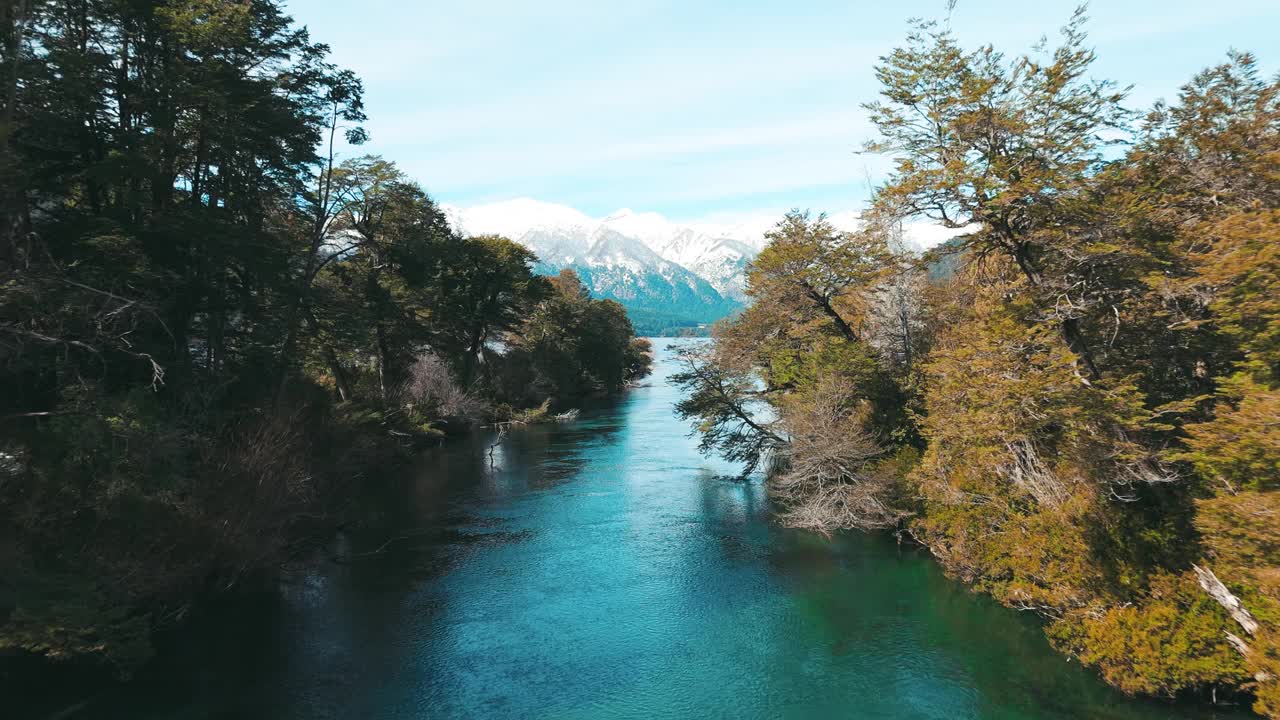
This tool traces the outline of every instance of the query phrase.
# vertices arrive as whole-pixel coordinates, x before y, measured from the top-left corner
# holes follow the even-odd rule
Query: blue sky
[[[859,207],[886,161],[854,152],[872,134],[859,104],[877,97],[872,65],[905,37],[908,17],[940,17],[944,0],[881,2],[786,0],[695,1],[471,0],[444,2],[290,0],[288,10],[320,41],[332,45],[334,59],[364,78],[371,143],[361,149],[394,159],[442,202],[466,206],[521,197],[569,205],[597,217],[622,207],[658,212],[675,219],[724,221],[799,207],[836,212]],[[1170,97],[1198,68],[1220,61],[1229,47],[1256,52],[1269,72],[1280,66],[1280,0],[1096,0],[1089,10],[1091,39],[1099,54],[1095,75],[1134,85],[1130,106],[1144,108],[1157,98]],[[1025,51],[1042,35],[1055,33],[1077,4],[1070,0],[960,0],[951,24],[967,45],[992,42],[1008,53]]]

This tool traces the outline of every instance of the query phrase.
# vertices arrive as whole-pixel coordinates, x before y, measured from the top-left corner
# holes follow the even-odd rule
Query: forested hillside
[[[1263,716],[1280,717],[1280,140],[1280,81],[1264,78],[1252,56],[1238,52],[1191,78],[1175,101],[1139,114],[1126,110],[1124,89],[1095,77],[1082,14],[1076,14],[1055,46],[1028,56],[1006,56],[993,47],[963,48],[944,26],[924,22],[876,67],[883,97],[866,107],[881,137],[867,148],[892,157],[895,171],[878,190],[862,231],[839,233],[822,218],[796,212],[781,222],[748,272],[749,309],[717,330],[714,349],[688,354],[680,381],[691,393],[679,410],[697,423],[705,449],[768,470],[768,485],[786,524],[830,533],[842,529],[894,529],[924,545],[950,573],[1007,605],[1043,615],[1051,641],[1127,693],[1220,700],[1244,695]],[[902,221],[922,217],[968,232],[929,256],[913,260],[888,252]]]
[[[0,495],[0,653],[103,660],[126,673],[148,656],[150,629],[183,617],[197,598],[267,576],[333,527],[345,500],[376,479],[380,464],[409,448],[474,423],[527,419],[590,394],[615,392],[646,372],[648,357],[619,304],[591,299],[571,272],[549,280],[533,274],[534,255],[501,236],[460,237],[431,198],[387,158],[335,156],[335,145],[365,141],[361,81],[328,60],[329,48],[311,38],[274,0],[216,1],[24,0],[0,4]]]

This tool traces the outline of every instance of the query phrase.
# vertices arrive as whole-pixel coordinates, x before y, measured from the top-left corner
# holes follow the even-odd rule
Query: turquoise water
[[[1209,718],[1205,711],[1126,699],[1050,649],[1032,617],[1001,608],[945,578],[927,556],[884,537],[848,536],[830,541],[776,527],[760,483],[732,480],[735,468],[702,457],[671,410],[677,392],[664,382],[672,367],[667,341],[660,341],[656,376],[615,405],[583,413],[579,421],[513,432],[487,453],[492,438],[483,436],[430,453],[386,494],[368,500],[362,529],[341,538],[320,570],[298,571],[270,595],[246,600],[202,620],[159,664],[130,684],[95,699],[77,717],[184,718],[948,718]]]

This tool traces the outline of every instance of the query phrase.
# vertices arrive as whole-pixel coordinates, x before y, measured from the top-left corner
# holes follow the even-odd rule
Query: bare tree
[[[877,289],[872,293],[869,305],[867,322],[869,329],[867,340],[890,366],[900,369],[910,368],[927,349],[929,333],[926,296],[928,281],[926,272],[908,258],[903,258]]]
[[[402,402],[414,410],[435,418],[456,418],[475,419],[485,411],[485,404],[483,400],[460,385],[446,362],[435,353],[425,352],[417,357],[400,392]]]
[[[895,478],[877,468],[875,460],[885,452],[865,428],[861,409],[835,379],[829,379],[820,383],[811,394],[803,398],[791,398],[783,405],[781,423],[789,436],[789,443],[778,452],[784,469],[770,479],[770,493],[784,507],[781,518],[788,526],[828,533],[837,530],[854,529],[867,530],[894,526],[909,513],[893,506]]]

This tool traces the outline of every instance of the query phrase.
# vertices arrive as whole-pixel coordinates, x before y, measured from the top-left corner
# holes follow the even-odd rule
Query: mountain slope
[[[456,229],[463,234],[504,234],[531,249],[538,257],[537,273],[554,274],[567,267],[576,271],[595,296],[620,301],[641,331],[653,333],[710,324],[742,308],[743,272],[757,250],[747,243],[725,238],[715,238],[693,228],[678,226],[655,214],[621,210],[597,222],[570,208],[521,199],[467,210],[446,209]]]
[[[741,304],[725,298],[705,279],[677,264],[664,259],[640,241],[608,228],[600,228],[591,236],[588,250],[572,257],[561,254],[539,254],[540,258],[552,258],[540,262],[536,271],[551,275],[567,267],[575,270],[594,296],[618,301],[627,309],[633,321],[642,331],[655,334],[680,328],[712,323],[738,310]],[[538,252],[538,248],[565,248],[578,245],[579,238],[572,236],[556,236],[542,232],[531,232],[521,237],[519,241]]]
[[[598,220],[569,207],[524,198],[468,208],[445,207],[456,230],[466,235],[499,234],[520,242],[539,256],[538,272],[552,274],[573,267],[597,296],[619,300],[646,331],[712,323],[745,305],[745,270],[766,242],[765,236],[778,220],[764,215],[733,224],[671,222],[659,214],[622,209]],[[904,228],[903,245],[916,250],[942,242],[958,232],[924,224],[909,224]],[[835,227],[852,231],[858,224],[858,214],[844,211],[828,218]]]

